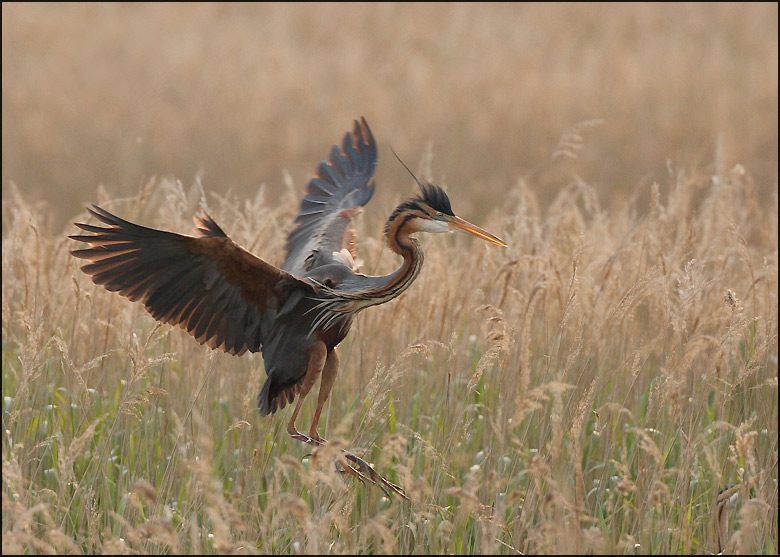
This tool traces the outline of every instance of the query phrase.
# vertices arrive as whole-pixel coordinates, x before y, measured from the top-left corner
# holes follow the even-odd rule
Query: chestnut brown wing
[[[199,237],[187,236],[140,226],[122,219],[96,206],[88,211],[108,227],[77,223],[78,227],[95,235],[74,235],[69,238],[90,244],[90,248],[71,251],[72,255],[91,261],[81,269],[96,283],[133,301],[140,300],[153,317],[163,322],[180,326],[199,342],[235,355],[260,351],[278,314],[287,312],[306,295],[313,292],[311,285],[265,262],[234,243],[205,212],[195,219]]]

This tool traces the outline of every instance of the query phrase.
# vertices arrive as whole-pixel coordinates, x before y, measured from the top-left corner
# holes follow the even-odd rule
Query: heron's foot
[[[309,433],[309,438],[314,440],[322,444],[326,444],[328,442],[323,438],[321,437],[317,431],[316,427],[312,426]]]
[[[364,484],[366,480],[378,486],[383,492],[385,496],[390,497],[390,492],[394,493],[406,500],[410,500],[401,487],[387,480],[373,469],[371,465],[362,459],[344,450],[342,455],[348,460],[354,463],[356,466],[349,465],[350,469],[358,474],[360,479]]]
[[[308,436],[299,432],[295,429],[288,429],[288,433],[290,437],[294,439],[308,444],[315,447],[319,447],[325,444],[324,440],[318,436],[316,437]]]
[[[360,481],[364,484],[369,483],[376,485],[382,490],[386,497],[390,497],[391,492],[396,494],[406,500],[410,500],[401,487],[387,480],[377,472],[373,468],[369,463],[347,451],[342,449],[342,455],[345,460],[343,469],[337,466],[337,471],[342,474],[347,474],[352,476]],[[294,429],[288,429],[288,433],[292,438],[310,445],[316,448],[323,447],[327,442],[314,431],[312,435],[306,435],[301,433]]]
[[[314,435],[306,435],[301,433],[296,430],[293,430],[288,432],[293,439],[300,441],[315,447],[314,453],[309,453],[304,456],[316,456],[317,450],[327,444],[327,441],[314,432]],[[340,468],[337,461],[335,464],[338,473],[351,475],[363,483],[369,482],[374,483],[371,479],[365,476],[357,469],[344,460],[344,468]]]

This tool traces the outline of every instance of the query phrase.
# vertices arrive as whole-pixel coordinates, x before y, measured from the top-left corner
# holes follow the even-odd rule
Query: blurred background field
[[[570,553],[777,553],[778,356],[777,4],[165,4],[3,4],[3,181],[2,230],[3,553],[334,553],[471,554]],[[360,314],[341,348],[342,370],[323,414],[321,434],[376,464],[378,471],[407,490],[412,502],[384,498],[378,489],[338,477],[327,453],[314,457],[284,432],[289,410],[262,420],[254,403],[264,377],[260,355],[228,356],[200,346],[179,329],[158,325],[141,307],[92,284],[71,255],[73,222],[88,219],[83,206],[95,202],[139,224],[188,233],[201,202],[235,241],[277,265],[308,177],[358,116],[366,116],[380,146],[376,196],[356,223],[364,272],[389,273],[399,262],[382,244],[381,229],[394,204],[415,190],[390,146],[421,176],[444,185],[458,214],[507,240],[507,250],[459,235],[422,239],[427,261],[416,283],[399,299]],[[315,406],[308,401],[298,423],[309,423]]]
[[[380,143],[378,216],[409,190],[409,180],[390,154],[390,145],[414,168],[430,145],[434,152],[433,177],[447,185],[470,214],[487,212],[518,178],[532,179],[545,204],[575,171],[595,187],[608,207],[620,207],[635,194],[647,196],[651,184],[668,176],[668,164],[711,168],[719,137],[726,166],[741,162],[755,178],[763,199],[777,184],[777,5],[744,3],[682,4],[343,4],[8,4],[3,4],[2,163],[3,200],[11,180],[32,200],[44,200],[57,209],[50,216],[60,228],[94,198],[99,183],[114,197],[131,195],[151,176],[172,176],[188,184],[202,171],[205,189],[250,198],[264,182],[273,194],[281,190],[284,170],[303,182],[355,118],[365,115]],[[582,140],[561,141],[576,123],[600,119],[581,133]],[[570,164],[572,152],[578,156],[576,168]]]

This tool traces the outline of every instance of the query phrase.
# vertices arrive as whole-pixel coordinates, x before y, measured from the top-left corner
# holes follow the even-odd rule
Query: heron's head
[[[444,233],[459,230],[471,233],[483,239],[503,247],[508,245],[497,237],[455,215],[451,207],[450,200],[442,188],[428,182],[418,182],[421,190],[420,194],[400,204],[395,210],[388,221],[386,228],[386,232],[390,229],[391,223],[398,222],[398,227],[406,229],[409,233],[418,232]]]

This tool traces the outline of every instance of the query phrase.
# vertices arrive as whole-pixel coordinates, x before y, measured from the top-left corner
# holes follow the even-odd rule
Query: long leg
[[[334,350],[329,353],[324,343],[319,341],[307,352],[307,370],[298,393],[298,400],[287,427],[287,432],[292,438],[316,447],[322,446],[325,442],[317,433],[316,428],[323,405],[329,394],[338,368],[338,357]],[[318,401],[318,405],[309,436],[300,433],[296,428],[295,423],[305,398],[313,386],[317,377],[323,375]],[[349,466],[344,471],[363,481],[367,480],[376,483],[371,479],[366,477],[357,470]],[[344,451],[347,458],[352,455]]]
[[[298,393],[299,398],[287,427],[288,434],[295,439],[309,444],[315,446],[319,446],[322,444],[321,440],[315,439],[300,433],[295,426],[295,422],[304,400],[306,396],[311,389],[324,367],[327,355],[327,349],[325,345],[321,340],[308,349],[307,358],[307,370]]]
[[[318,403],[309,433],[310,438],[324,443],[324,439],[317,433],[317,427],[324,404],[328,398],[339,369],[339,355],[334,347],[328,354],[322,372],[320,390],[318,396]],[[343,451],[344,457],[354,463],[356,467],[350,466],[351,470],[344,470],[348,473],[356,472],[355,476],[362,481],[368,480],[381,488],[385,495],[389,496],[387,488],[408,500],[408,498],[400,487],[388,481],[379,474],[365,461],[347,451]]]
[[[322,446],[325,442],[319,435],[316,430],[323,406],[329,395],[338,370],[339,359],[335,349],[328,352],[324,343],[320,341],[313,346],[308,352],[308,358],[307,371],[299,391],[299,398],[287,427],[288,434],[295,439],[317,447]],[[343,472],[354,476],[362,482],[370,482],[378,486],[389,497],[388,488],[405,499],[409,499],[400,487],[388,481],[379,474],[364,460],[342,449],[344,458],[356,464],[356,468],[349,464],[344,468]],[[309,436],[300,433],[295,426],[295,422],[305,397],[309,393],[319,375],[323,376],[318,397],[318,404],[310,430]]]
[[[339,367],[339,357],[335,347],[328,354],[322,371],[320,388],[318,396],[318,403],[309,433],[310,438],[320,441],[324,441],[317,431],[317,427],[324,404],[328,398],[337,374]]]

